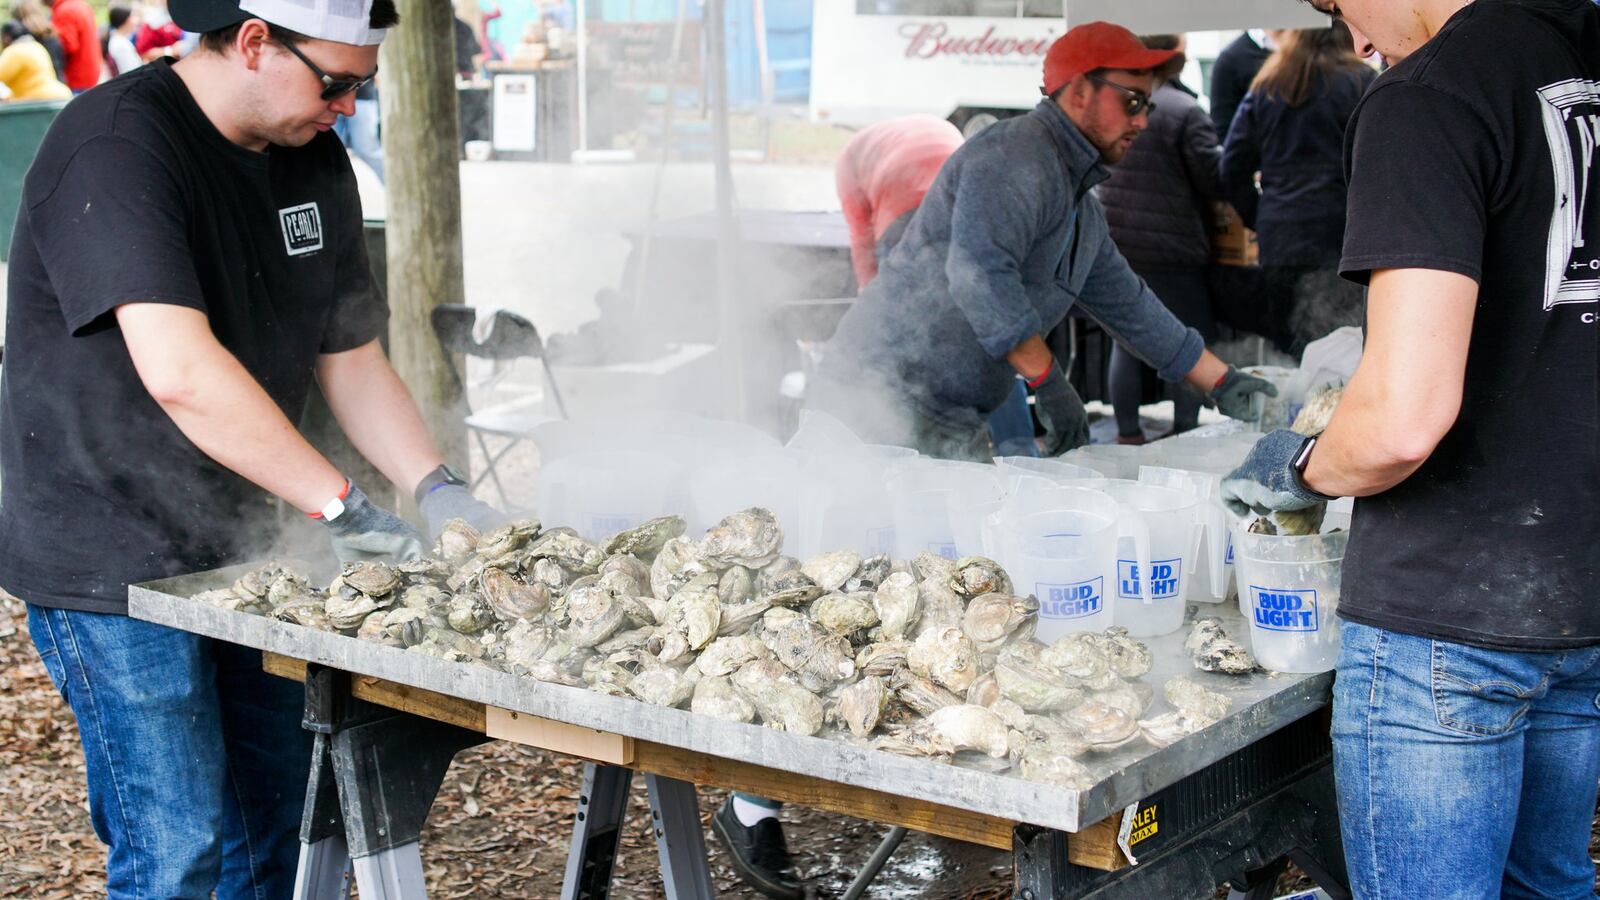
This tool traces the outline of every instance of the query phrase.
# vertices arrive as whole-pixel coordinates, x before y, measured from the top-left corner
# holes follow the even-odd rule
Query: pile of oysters
[[[1007,572],[987,557],[949,559],[926,552],[907,562],[839,550],[802,561],[782,554],[783,532],[770,511],[753,507],[727,516],[695,540],[678,517],[657,518],[594,543],[568,528],[546,528],[524,519],[481,534],[459,519],[447,525],[433,556],[392,565],[376,562],[350,563],[322,590],[282,563],[270,563],[196,600],[467,664],[735,721],[859,742],[893,753],[946,760],[979,753],[1027,778],[1081,788],[1091,785],[1092,756],[1142,739],[1159,748],[1214,723],[1229,711],[1230,698],[1180,676],[1162,686],[1171,713],[1143,720],[1155,691],[1140,680],[1152,667],[1150,649],[1118,628],[1070,634],[1046,646],[1034,639],[1037,600],[1016,595]],[[1197,668],[1241,672],[1250,670],[1211,634],[1205,648],[1192,647]]]

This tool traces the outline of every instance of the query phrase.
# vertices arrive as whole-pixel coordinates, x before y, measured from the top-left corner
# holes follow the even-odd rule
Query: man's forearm
[[[414,400],[376,340],[354,350],[320,356],[316,366],[317,378],[334,416],[355,448],[406,494],[444,460],[428,429]]]
[[[1006,354],[1005,359],[1025,380],[1031,382],[1036,380],[1048,372],[1055,360],[1048,346],[1040,335],[1034,334],[1027,338]]]
[[[1228,365],[1208,349],[1202,351],[1200,358],[1185,376],[1184,381],[1206,395],[1210,395],[1228,371]]]
[[[213,339],[203,313],[148,303],[118,308],[118,318],[138,374],[149,392],[188,440],[213,460],[305,512],[318,511],[341,491],[345,481],[336,468],[309,444],[239,361]]]

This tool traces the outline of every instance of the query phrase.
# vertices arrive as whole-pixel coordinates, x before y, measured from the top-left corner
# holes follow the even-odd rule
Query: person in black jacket
[[[1130,265],[1181,322],[1195,328],[1207,342],[1215,338],[1215,323],[1205,274],[1211,258],[1208,203],[1223,198],[1219,172],[1221,150],[1217,134],[1193,92],[1177,79],[1185,61],[1182,35],[1154,35],[1141,38],[1152,49],[1176,49],[1180,54],[1156,70],[1157,87],[1148,126],[1098,191],[1114,241]],[[1109,386],[1121,443],[1143,443],[1145,439],[1139,423],[1139,406],[1147,365],[1119,343],[1113,347],[1110,363]],[[1199,392],[1180,384],[1173,387],[1175,433],[1195,428],[1202,399]]]
[[[1337,22],[1332,28],[1286,30],[1275,35],[1278,47],[1255,79],[1234,120],[1224,144],[1221,171],[1228,197],[1246,225],[1256,231],[1270,305],[1283,311],[1276,314],[1281,332],[1275,337],[1286,352],[1298,356],[1305,344],[1343,325],[1360,325],[1365,314],[1361,292],[1335,277],[1345,226],[1346,192],[1342,158],[1346,124],[1376,73],[1356,55],[1349,30]]]
[[[1268,47],[1271,38],[1267,32],[1252,29],[1243,33],[1223,49],[1216,59],[1211,73],[1210,102],[1210,115],[1218,136],[1225,136],[1228,132],[1235,114],[1251,83],[1271,53]]]

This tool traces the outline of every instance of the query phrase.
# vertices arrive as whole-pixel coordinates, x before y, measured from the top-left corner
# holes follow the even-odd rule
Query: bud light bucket
[[[1336,617],[1342,563],[1348,539],[1349,516],[1331,512],[1325,519],[1321,535],[1287,536],[1254,534],[1246,531],[1248,520],[1238,522],[1233,536],[1239,595],[1250,627],[1253,654],[1264,668],[1282,672],[1311,673],[1333,669],[1339,649],[1339,625]]]
[[[1141,562],[1132,540],[1120,541],[1115,585],[1114,624],[1127,628],[1132,636],[1149,637],[1172,633],[1182,626],[1186,609],[1186,591],[1194,569],[1201,532],[1197,514],[1199,500],[1187,491],[1147,484],[1113,481],[1102,489],[1128,513],[1142,520],[1149,541],[1148,556]]]

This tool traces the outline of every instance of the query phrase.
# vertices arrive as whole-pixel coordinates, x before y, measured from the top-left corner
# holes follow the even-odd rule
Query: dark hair
[[[29,31],[20,22],[13,20],[8,20],[0,24],[0,35],[3,35],[7,41],[14,41],[25,36],[30,36]]]
[[[117,4],[109,7],[108,12],[108,24],[111,29],[115,30],[123,26],[131,16],[132,12],[131,8],[125,5]]]
[[[1355,54],[1353,38],[1347,27],[1340,21],[1327,28],[1286,30],[1279,35],[1277,48],[1267,60],[1251,84],[1250,90],[1268,99],[1280,101],[1291,107],[1298,107],[1309,100],[1314,89],[1324,76],[1355,72],[1365,65]]]
[[[1177,53],[1167,61],[1158,65],[1151,70],[1156,81],[1162,83],[1175,79],[1181,72],[1188,60],[1184,53]],[[1180,34],[1158,34],[1154,35],[1142,35],[1138,38],[1149,50],[1177,50],[1182,39]]]
[[[197,44],[200,48],[221,54],[227,53],[237,37],[242,22],[224,28],[202,34]],[[394,0],[373,0],[368,23],[370,29],[385,29],[397,26],[400,20],[400,15]],[[305,35],[268,23],[271,38],[281,44],[292,45],[308,39]]]

